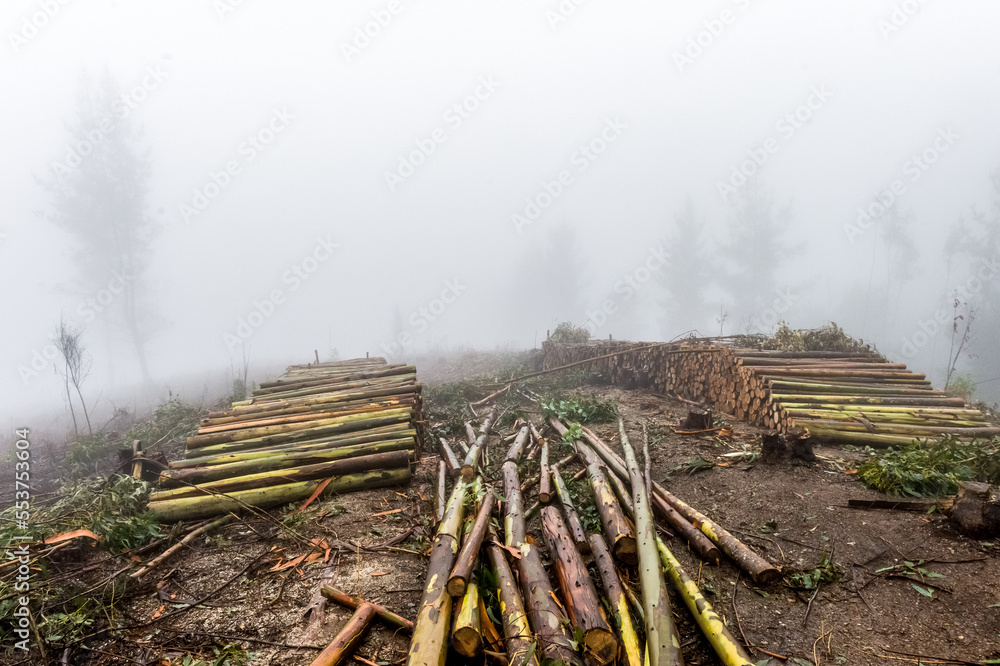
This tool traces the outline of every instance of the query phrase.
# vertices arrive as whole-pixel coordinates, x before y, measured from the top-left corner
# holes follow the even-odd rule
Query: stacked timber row
[[[233,403],[231,409],[208,414],[196,434],[188,438],[185,459],[174,461],[160,474],[159,489],[150,496],[149,509],[163,521],[202,518],[233,511],[274,506],[304,500],[320,493],[328,494],[406,483],[411,477],[411,464],[419,454],[418,423],[421,411],[420,386],[413,366],[386,363],[383,358],[367,358],[327,363],[290,366],[280,379],[263,383],[250,399]]]
[[[911,372],[905,364],[891,363],[880,357],[852,352],[793,352],[739,349],[723,340],[652,345],[648,343],[603,342],[568,345],[543,344],[545,369],[620,352],[629,352],[595,360],[591,367],[617,385],[628,387],[643,386],[657,392],[706,403],[748,422],[785,433],[803,427],[806,434],[827,441],[879,447],[904,445],[914,440],[952,435],[964,438],[1000,436],[1000,429],[990,427],[981,411],[967,407],[964,401],[934,389],[924,375]]]

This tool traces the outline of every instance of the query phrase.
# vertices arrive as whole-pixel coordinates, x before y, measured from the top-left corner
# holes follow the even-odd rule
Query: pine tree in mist
[[[723,281],[723,288],[730,294],[733,306],[728,315],[731,320],[738,321],[757,316],[774,300],[778,285],[776,277],[779,267],[795,249],[787,240],[792,218],[790,207],[776,208],[774,192],[757,179],[751,179],[735,195],[725,237],[720,244],[720,255],[725,263],[718,269]]]
[[[569,321],[578,326],[583,325],[587,314],[583,294],[586,266],[581,254],[577,233],[573,227],[564,224],[550,228],[542,240],[525,248],[519,267],[512,272],[517,275],[515,293],[520,307],[530,312],[533,319],[553,329],[560,322]]]
[[[132,343],[144,382],[150,379],[145,346],[152,328],[152,318],[146,306],[146,272],[152,252],[150,246],[157,227],[147,208],[148,185],[151,174],[151,159],[142,142],[141,131],[131,118],[132,108],[124,103],[117,81],[107,72],[98,82],[84,75],[77,97],[75,116],[67,125],[69,140],[65,155],[53,164],[50,172],[40,182],[50,196],[51,205],[50,220],[71,235],[77,245],[73,258],[77,271],[77,284],[86,300],[100,293],[110,293],[113,297],[107,308],[115,314],[115,323],[123,327]],[[96,318],[96,309],[81,305],[79,313],[86,320]]]
[[[706,324],[711,305],[707,302],[708,291],[714,280],[712,260],[705,243],[704,218],[697,216],[692,199],[688,196],[683,212],[675,215],[673,228],[664,244],[668,259],[666,265],[657,273],[663,290],[661,323],[660,328],[665,340],[690,329],[698,329]]]

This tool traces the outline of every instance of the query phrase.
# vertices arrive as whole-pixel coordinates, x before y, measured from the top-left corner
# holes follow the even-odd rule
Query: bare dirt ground
[[[819,462],[811,465],[761,464],[722,457],[736,450],[759,450],[759,430],[731,419],[733,440],[672,433],[689,406],[645,391],[588,386],[579,392],[616,401],[631,431],[644,420],[654,434],[651,450],[653,476],[678,496],[703,511],[790,574],[813,569],[828,557],[843,576],[814,590],[796,590],[785,582],[759,588],[726,561],[717,566],[704,565],[676,538],[668,543],[691,575],[696,577],[735,635],[754,647],[755,660],[778,654],[791,665],[977,663],[1000,655],[1000,546],[994,542],[976,542],[953,532],[944,516],[892,511],[861,511],[846,508],[848,498],[877,498],[850,474],[860,454],[837,448],[818,448]],[[69,664],[239,664],[241,660],[216,661],[227,643],[244,646],[251,664],[309,664],[348,619],[350,611],[330,603],[320,608],[318,590],[324,581],[414,619],[424,580],[436,456],[425,456],[408,487],[354,493],[315,504],[299,515],[286,518],[280,510],[241,519],[202,539],[140,581],[116,590],[121,600],[108,618],[127,629],[124,640],[95,637],[73,651]],[[377,623],[359,649],[354,663],[389,665],[404,662],[408,639]],[[673,599],[687,664],[718,664],[678,597]],[[87,545],[75,545],[56,552],[53,567],[70,572],[108,557]],[[609,423],[590,427],[617,447],[617,426]],[[698,457],[715,466],[689,475],[684,465]],[[456,379],[455,373],[440,365],[420,377]],[[0,656],[0,663],[35,663],[9,651]],[[294,559],[312,552],[310,541],[326,542],[311,561]],[[902,563],[909,562],[941,577],[923,578]],[[128,561],[100,564],[109,575]],[[107,581],[87,594],[109,594]],[[63,654],[48,654],[44,663],[60,663]],[[521,408],[530,415],[535,406],[525,400]],[[537,518],[530,527],[539,541]]]
[[[884,510],[862,511],[847,508],[847,500],[882,497],[862,486],[850,472],[860,455],[835,447],[816,448],[820,461],[810,466],[735,463],[690,474],[670,471],[694,457],[725,463],[719,455],[743,448],[759,449],[759,430],[730,419],[735,434],[731,444],[708,437],[670,434],[651,450],[654,473],[672,492],[713,518],[788,573],[811,569],[828,557],[844,572],[840,582],[821,585],[806,618],[811,593],[780,584],[759,588],[727,563],[699,568],[713,605],[725,615],[737,637],[742,633],[762,658],[768,652],[817,664],[876,664],[933,663],[944,659],[974,661],[1000,657],[1000,549],[996,543],[970,540],[953,531],[944,516]],[[668,431],[685,415],[688,406],[641,391],[584,390],[617,401],[627,423],[643,419]],[[716,663],[684,612],[676,612],[686,638],[696,641],[687,655],[691,663]],[[905,566],[876,574],[880,569],[923,560],[923,568],[943,577],[899,579],[886,574],[906,576]],[[679,546],[674,552],[690,572],[699,571],[698,558]],[[610,441],[617,428],[599,425],[595,430]],[[914,584],[935,594],[931,599],[914,589]]]

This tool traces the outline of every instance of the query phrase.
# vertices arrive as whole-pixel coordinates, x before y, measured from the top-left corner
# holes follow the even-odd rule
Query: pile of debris
[[[197,433],[187,439],[186,458],[172,462],[159,476],[159,490],[150,495],[149,510],[163,522],[203,518],[245,509],[264,508],[303,500],[324,493],[343,492],[407,483],[411,476],[411,463],[418,458],[420,445],[417,424],[421,418],[421,385],[417,382],[415,366],[388,363],[382,358],[365,358],[334,362],[290,366],[281,378],[261,384],[249,400],[235,402],[229,410],[211,413],[203,419]]]
[[[545,369],[594,359],[589,367],[609,378],[612,383],[627,387],[646,386],[656,391],[711,405],[750,423],[782,432],[804,429],[806,435],[825,441],[876,447],[905,445],[916,438],[934,438],[949,434],[965,439],[1000,436],[1000,428],[991,427],[982,411],[966,407],[964,400],[934,389],[924,375],[911,372],[903,363],[891,363],[872,353],[833,351],[785,351],[742,349],[733,345],[738,338],[713,338],[672,343],[594,342],[572,345],[543,344]]]

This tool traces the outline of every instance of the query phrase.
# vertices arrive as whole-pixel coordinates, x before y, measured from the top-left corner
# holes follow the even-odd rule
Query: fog
[[[833,322],[942,384],[953,354],[954,294],[977,314],[955,372],[972,376],[980,399],[1000,400],[998,190],[991,177],[1000,164],[999,4],[993,2],[931,3],[914,0],[847,0],[835,3],[755,2],[411,2],[395,0],[355,3],[174,0],[154,3],[7,0],[1,9],[4,149],[0,164],[0,270],[5,318],[0,356],[0,417],[12,424],[67,415],[65,392],[50,345],[60,319],[82,332],[91,368],[82,393],[98,413],[175,393],[194,399],[227,392],[232,368],[247,359],[257,382],[285,365],[320,358],[386,355],[392,360],[465,349],[531,348],[562,320],[586,327],[598,338],[665,340],[693,331],[703,335],[772,332],[780,319],[800,329]],[[128,248],[70,225],[82,196],[95,226],[147,225]],[[80,116],[109,80],[120,89],[111,106],[89,118],[107,119],[103,130]],[[132,302],[149,369],[144,379],[124,303]],[[80,185],[82,173],[113,173],[104,191]],[[105,204],[125,188],[131,217]],[[118,159],[122,152],[147,156],[148,171]],[[56,192],[67,186],[76,198],[61,204]],[[132,251],[126,275],[115,261]]]

